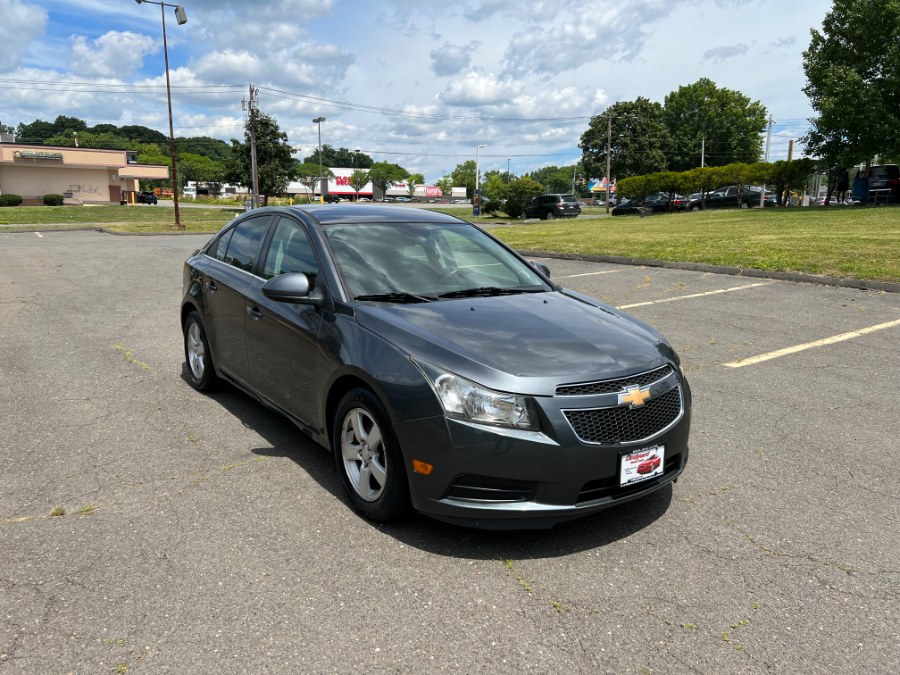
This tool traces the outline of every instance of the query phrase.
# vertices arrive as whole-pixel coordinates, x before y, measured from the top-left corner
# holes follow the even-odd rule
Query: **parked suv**
[[[158,199],[155,193],[148,191],[140,191],[137,196],[137,203],[152,204],[154,205],[158,203]]]
[[[873,191],[890,191],[890,195],[889,199],[890,203],[900,203],[900,166],[895,164],[871,166],[868,172],[870,197],[873,197]]]
[[[549,194],[534,197],[526,206],[525,211],[526,217],[531,218],[551,219],[559,217],[577,217],[581,212],[581,208],[577,198],[571,194]]]

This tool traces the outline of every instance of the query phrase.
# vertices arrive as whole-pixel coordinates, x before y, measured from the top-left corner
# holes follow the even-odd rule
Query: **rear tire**
[[[355,509],[366,518],[379,523],[386,523],[397,520],[410,510],[408,479],[402,455],[388,415],[377,397],[369,389],[358,388],[350,391],[343,397],[336,410],[332,435],[332,445],[335,461],[346,490]]]

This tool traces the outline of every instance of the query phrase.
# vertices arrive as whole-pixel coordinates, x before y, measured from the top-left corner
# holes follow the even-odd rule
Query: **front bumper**
[[[565,414],[573,408],[589,408],[596,397],[553,397],[539,400],[541,431],[525,431],[481,425],[442,417],[403,423],[395,427],[408,467],[414,458],[434,466],[431,474],[426,476],[410,471],[410,492],[414,508],[433,518],[466,526],[495,529],[544,528],[647,495],[676,480],[688,462],[691,397],[687,382],[680,383],[682,407],[679,417],[659,433],[633,441],[619,443],[585,442],[576,433]],[[663,473],[650,479],[625,486],[618,484],[622,456],[636,449],[664,445],[665,457]]]

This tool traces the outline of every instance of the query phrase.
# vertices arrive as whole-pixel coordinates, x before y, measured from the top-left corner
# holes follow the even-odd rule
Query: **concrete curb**
[[[755,278],[761,278],[867,290],[874,290],[893,293],[900,293],[900,283],[871,280],[862,280],[797,272],[771,271],[696,263],[676,262],[614,256],[565,254],[542,251],[518,251],[522,255],[555,259],[612,263],[616,264],[686,270]]]

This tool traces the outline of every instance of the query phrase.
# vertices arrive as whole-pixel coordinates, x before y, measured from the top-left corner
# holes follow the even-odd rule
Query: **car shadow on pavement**
[[[628,537],[652,524],[666,513],[673,499],[673,489],[670,483],[651,495],[610,508],[593,515],[559,524],[550,529],[528,530],[496,530],[476,529],[440,522],[416,513],[411,514],[398,523],[383,525],[369,522],[359,515],[360,521],[407,545],[441,556],[478,560],[523,559],[557,557],[602,547]],[[254,455],[266,457],[282,457],[293,461],[340,503],[340,508],[353,510],[330,453],[310,439],[286,418],[230,385],[225,385],[208,395],[247,427],[264,438],[269,446],[250,449]]]

